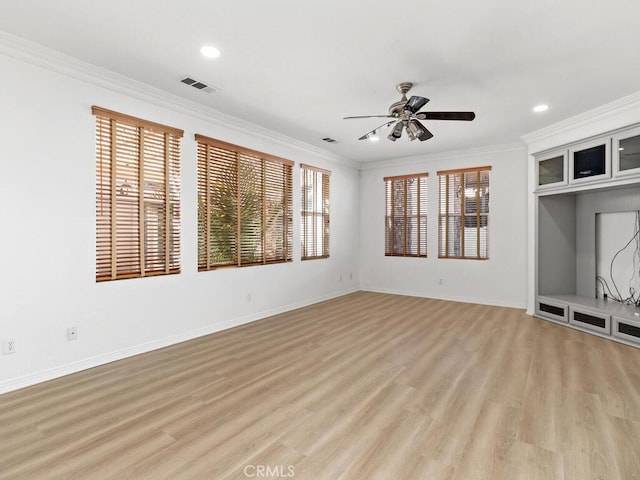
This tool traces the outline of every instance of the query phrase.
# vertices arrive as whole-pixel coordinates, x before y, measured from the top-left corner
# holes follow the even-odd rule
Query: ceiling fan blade
[[[417,120],[411,119],[408,124],[408,128],[411,133],[417,138],[421,141],[427,140],[433,137],[433,134],[421,123]]]
[[[393,115],[370,115],[368,116],[353,116],[343,117],[343,119],[350,119],[369,118],[395,118],[395,116]]]
[[[387,122],[383,124],[362,136],[362,137],[358,138],[358,140],[365,140],[370,138],[378,133],[378,131],[391,125],[396,122],[396,120],[392,120],[394,121]]]
[[[430,101],[427,98],[418,96],[411,96],[403,108],[403,110],[408,110],[414,113],[418,112],[424,105]]]
[[[416,119],[423,120],[451,120],[470,121],[474,120],[475,116],[475,112],[420,112],[414,115]]]

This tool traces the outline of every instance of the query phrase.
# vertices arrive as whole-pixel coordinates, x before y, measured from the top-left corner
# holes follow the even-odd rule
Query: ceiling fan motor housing
[[[406,96],[405,98],[403,95],[403,99],[397,102],[394,102],[389,108],[389,115],[396,116],[398,116],[407,102]]]
[[[404,96],[409,92],[413,85],[413,83],[411,82],[402,82],[396,85],[396,87],[399,93],[400,93]]]
[[[406,93],[410,91],[413,85],[413,82],[402,82],[396,85],[397,91],[402,94],[402,98],[398,101],[393,103],[389,108],[389,115],[398,116],[404,106],[406,105],[407,101]]]

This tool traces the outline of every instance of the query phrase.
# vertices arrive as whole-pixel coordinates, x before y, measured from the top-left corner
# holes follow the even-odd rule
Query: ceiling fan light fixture
[[[411,120],[410,122],[409,120],[407,127],[407,131],[411,139],[413,140],[417,137],[420,137],[423,133],[422,128],[421,130],[419,126],[415,120]]]
[[[389,140],[395,141],[400,138],[401,138],[402,132],[404,126],[403,122],[399,121],[395,124],[395,125],[393,129],[388,137]]]
[[[378,136],[376,131],[372,132],[367,135],[367,139],[372,142],[376,142],[379,141],[380,138]]]
[[[407,128],[408,132],[421,141],[425,141],[433,137],[433,135],[422,123],[415,119],[411,119],[408,123]]]
[[[407,126],[407,128],[406,129],[409,140],[412,141],[416,140],[417,137],[415,133]]]

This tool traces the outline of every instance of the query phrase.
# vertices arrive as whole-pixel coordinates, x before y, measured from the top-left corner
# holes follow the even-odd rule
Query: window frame
[[[180,140],[184,134],[182,130],[106,109],[94,105],[91,112],[96,118],[96,282],[181,273],[180,233]]]
[[[489,260],[490,256],[489,240],[490,194],[490,180],[489,173],[493,167],[490,166],[476,167],[439,171],[437,172],[439,189],[438,228],[438,258],[447,259],[482,260]],[[450,190],[455,186],[451,184],[452,178],[455,185],[458,176],[460,192],[464,192],[466,188],[466,174],[477,173],[475,185],[481,186],[475,189],[475,212],[468,213],[466,201],[467,195],[460,195],[460,204],[455,203],[450,209],[450,199],[453,198]],[[461,218],[459,255],[453,254],[449,251],[450,247],[450,218]],[[476,229],[476,255],[469,255],[465,252],[467,244],[465,232],[469,228]],[[484,226],[486,233],[484,245],[486,254],[482,255],[482,239],[481,230]],[[486,191],[482,194],[482,176],[485,171],[487,176]],[[475,219],[475,226],[468,227],[466,223],[468,218]],[[486,205],[486,212],[482,211],[482,205]]]
[[[230,267],[242,267],[271,264],[285,263],[293,261],[293,189],[292,174],[294,162],[286,159],[197,134],[195,138],[198,150],[198,271],[207,271]],[[243,223],[242,206],[251,200],[250,207],[260,208],[260,216],[253,218],[255,224],[260,223],[260,231],[243,237],[255,242],[254,251],[260,248],[259,260],[243,260],[243,254],[249,250],[243,242],[242,230],[247,228],[253,231],[254,225]],[[215,168],[216,154],[220,165],[219,174],[232,174],[231,193],[225,192],[227,205],[218,207],[202,199],[212,198],[205,193],[215,186]],[[268,180],[272,179],[278,168],[282,168],[282,184],[275,187],[279,195],[281,186],[282,195],[279,201],[283,205],[276,218],[281,218],[282,224],[265,221],[269,202],[273,203],[273,199],[268,197],[275,192]],[[225,224],[227,243],[221,241],[214,245],[215,231],[212,227],[212,214],[224,207],[229,213],[221,222],[234,222],[232,230]],[[231,253],[226,256],[234,261],[215,261],[216,254],[212,255],[215,245],[229,248]],[[272,224],[282,228],[282,238],[270,237],[264,226]],[[281,241],[281,253],[272,258],[266,254],[268,245],[277,244]],[[250,182],[260,185],[259,199],[255,202],[255,196],[248,200],[247,189],[253,195],[257,192],[246,186]],[[242,183],[238,180],[243,173],[254,176]],[[258,173],[253,169],[257,164],[261,165]],[[216,218],[224,218],[223,213]],[[203,218],[210,219],[205,224]]]
[[[385,189],[385,256],[396,257],[428,258],[428,172],[407,175],[384,177]],[[408,224],[407,220],[409,216],[415,216],[407,213],[409,203],[407,199],[408,182],[412,180],[417,181],[415,201],[416,211],[415,215],[417,227],[416,237],[417,253],[407,253],[407,234]],[[394,197],[393,182],[399,182],[403,182],[403,192],[404,198],[401,215],[394,215]],[[403,230],[401,252],[396,253],[395,236],[395,228],[396,218],[400,218]],[[421,222],[424,218],[424,235],[421,235]]]
[[[330,183],[331,171],[305,164],[301,164],[301,221],[300,225],[301,251],[301,261],[330,258]],[[313,217],[313,228],[311,234],[312,241],[309,245],[306,241],[309,237],[307,222],[309,216]],[[311,188],[312,206],[308,205],[308,188]],[[318,185],[321,189],[319,209],[316,201],[318,197]],[[307,184],[308,174],[312,176],[311,184]],[[317,219],[322,224],[321,230],[317,226]],[[320,242],[320,248],[317,247]]]

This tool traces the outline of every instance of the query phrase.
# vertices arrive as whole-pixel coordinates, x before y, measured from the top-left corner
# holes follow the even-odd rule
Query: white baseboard
[[[0,394],[23,388],[102,365],[183,342],[262,319],[275,315],[359,291],[358,287],[317,297],[240,317],[180,333],[172,336],[159,339],[81,360],[38,372],[0,382]]]
[[[370,292],[409,296],[425,298],[430,298],[442,300],[496,306],[521,309],[525,310],[526,304],[524,303],[512,302],[494,299],[467,297],[452,295],[435,295],[430,292],[423,292],[409,291],[363,286],[362,285],[361,290]]]

